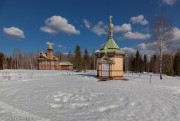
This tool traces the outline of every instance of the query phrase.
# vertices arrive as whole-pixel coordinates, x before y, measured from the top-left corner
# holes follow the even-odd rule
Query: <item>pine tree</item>
[[[77,44],[75,51],[75,66],[77,71],[82,71],[82,56],[80,48],[81,47]]]
[[[90,69],[95,70],[96,70],[97,66],[96,68],[97,64],[96,66],[97,62],[97,58],[94,53],[96,51],[94,50],[93,49],[92,55],[90,57],[90,66],[91,64]]]
[[[84,50],[83,63],[83,68],[85,72],[87,70],[85,69],[90,69],[90,57],[87,49]]]
[[[93,53],[90,57],[90,69],[93,70],[95,69],[95,59],[96,61],[95,56]]]
[[[132,55],[131,54],[128,58],[128,70],[130,71],[134,71],[134,56]]]
[[[0,70],[2,70],[4,65],[4,55],[1,51],[0,53]]]
[[[143,72],[144,70],[144,63],[140,55],[139,57],[139,71],[137,72]]]
[[[132,71],[135,72],[136,70],[136,58],[134,57],[131,64]]]
[[[174,55],[173,66],[174,74],[178,76],[180,76],[180,49],[177,53],[176,51],[175,57]]]
[[[144,55],[144,60],[143,58],[144,64],[144,71],[147,72],[148,71],[147,66],[147,57],[148,56]]]
[[[140,61],[140,55],[138,50],[137,49],[135,60],[135,70],[136,72],[140,72],[140,63],[141,59]]]

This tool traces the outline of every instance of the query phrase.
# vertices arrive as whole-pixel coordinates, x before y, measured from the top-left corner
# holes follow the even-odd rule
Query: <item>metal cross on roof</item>
[[[112,23],[112,16],[108,17],[110,18],[110,23]]]

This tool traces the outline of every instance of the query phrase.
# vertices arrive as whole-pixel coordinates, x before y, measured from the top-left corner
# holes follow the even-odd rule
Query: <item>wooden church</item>
[[[67,61],[61,62],[59,60],[54,54],[53,52],[54,50],[52,43],[50,43],[48,44],[47,53],[44,53],[42,50],[39,54],[39,57],[37,58],[38,64],[38,70],[73,70],[73,64],[71,64],[71,63]]]
[[[123,69],[123,63],[125,54],[119,47],[116,43],[113,37],[113,28],[114,26],[112,22],[112,16],[110,16],[110,22],[108,28],[108,38],[107,40],[100,49],[96,50],[94,54],[96,55],[97,59],[97,75],[100,80],[116,80],[123,79],[123,74],[124,76]]]

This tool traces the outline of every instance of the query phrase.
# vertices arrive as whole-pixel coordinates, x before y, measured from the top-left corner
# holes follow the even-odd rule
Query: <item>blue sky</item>
[[[14,48],[18,48],[27,53],[31,52],[34,53],[38,53],[42,50],[46,52],[47,44],[51,39],[54,44],[55,52],[61,52],[65,53],[70,51],[73,52],[77,43],[80,45],[83,52],[86,47],[90,53],[94,50],[97,50],[107,39],[107,26],[109,22],[109,16],[112,15],[113,16],[114,32],[114,38],[120,48],[130,51],[135,51],[135,49],[146,50],[149,46],[153,46],[153,44],[149,42],[151,36],[149,30],[150,25],[153,18],[159,15],[162,15],[168,18],[173,24],[173,28],[175,35],[174,40],[176,44],[180,45],[180,0],[0,0],[0,51],[5,53],[7,55],[11,55]]]

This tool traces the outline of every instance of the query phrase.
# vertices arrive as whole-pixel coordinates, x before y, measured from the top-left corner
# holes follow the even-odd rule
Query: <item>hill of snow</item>
[[[147,73],[139,75],[130,73],[125,75],[128,81],[102,81],[104,82],[97,81],[96,75],[96,71],[91,71],[79,73],[68,71],[54,71],[22,70],[0,70],[0,121],[180,121],[180,77],[172,77],[164,76],[163,80],[159,79],[158,75],[152,75],[152,77],[148,74]],[[150,83],[150,76],[152,78]]]

